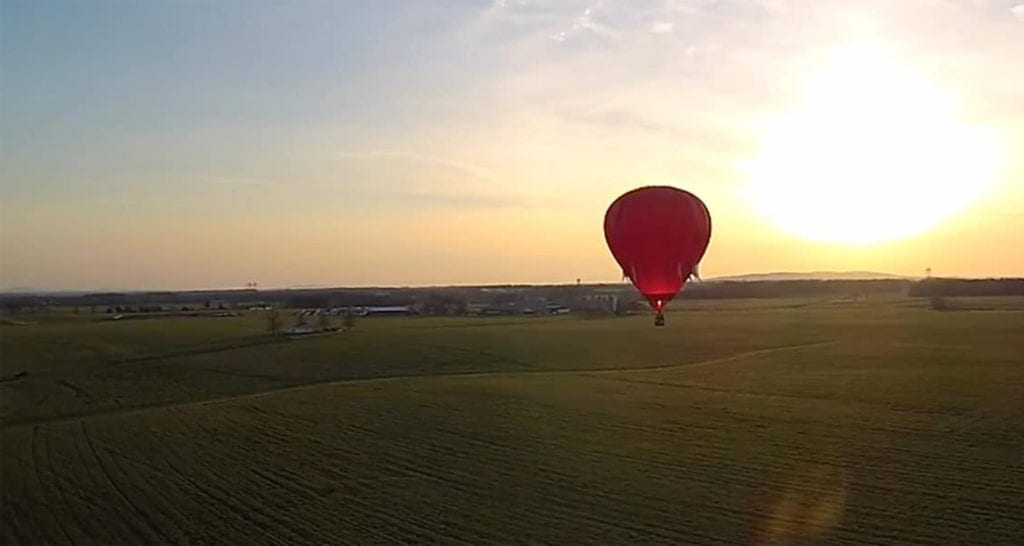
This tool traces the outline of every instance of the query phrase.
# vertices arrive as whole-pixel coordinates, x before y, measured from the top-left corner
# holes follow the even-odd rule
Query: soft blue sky
[[[996,0],[923,0],[858,2],[753,0],[506,2],[2,2],[0,11],[0,285],[57,288],[237,286],[254,279],[264,285],[421,284],[614,280],[618,272],[599,233],[604,207],[621,192],[639,185],[671,182],[704,196],[716,218],[716,237],[704,268],[710,275],[790,269],[873,269],[915,274],[927,267],[959,275],[1024,274],[1022,154],[1010,154],[991,190],[962,214],[923,236],[870,248],[836,249],[788,237],[757,218],[745,195],[741,164],[758,149],[765,123],[794,103],[802,76],[834,46],[849,41],[875,40],[957,98],[963,120],[998,133],[1005,149],[1024,150],[1024,3]],[[978,251],[980,240],[1016,246],[1016,251]]]

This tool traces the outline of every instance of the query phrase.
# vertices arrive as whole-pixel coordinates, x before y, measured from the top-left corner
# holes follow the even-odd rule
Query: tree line
[[[538,306],[542,302],[573,306],[592,294],[616,294],[625,302],[640,301],[635,291],[628,283],[602,284],[480,286],[456,287],[349,288],[292,290],[248,290],[65,294],[0,294],[0,311],[8,314],[37,312],[60,307],[81,307],[96,312],[107,308],[138,309],[142,306],[176,310],[185,308],[209,310],[256,305],[296,308],[417,305],[429,314],[464,314],[468,304],[504,305],[525,301]],[[841,297],[881,294],[907,295],[913,297],[997,296],[1024,295],[1024,278],[972,279],[929,278],[918,280],[890,279],[866,280],[785,280],[689,282],[679,299],[726,299],[831,296]]]

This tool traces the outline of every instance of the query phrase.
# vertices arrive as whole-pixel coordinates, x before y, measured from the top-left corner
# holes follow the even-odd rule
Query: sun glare
[[[994,176],[997,162],[994,141],[988,134],[957,119],[954,102],[942,89],[919,77],[875,46],[857,45],[837,50],[827,65],[808,80],[803,90],[803,103],[771,126],[749,174],[751,196],[756,206],[782,230],[807,239],[865,245],[922,233],[978,198]]]

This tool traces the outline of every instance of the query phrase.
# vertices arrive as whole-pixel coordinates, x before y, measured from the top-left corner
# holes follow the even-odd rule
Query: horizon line
[[[387,290],[410,289],[423,290],[432,289],[470,288],[544,287],[628,285],[628,281],[624,279],[620,281],[560,282],[522,282],[469,284],[375,285],[300,285],[257,287],[211,287],[189,288],[117,288],[71,289],[22,287],[0,288],[0,294],[5,296],[18,295],[67,294],[142,293],[233,292],[255,292],[319,290],[371,290],[376,289]],[[725,282],[777,282],[800,281],[879,281],[919,281],[930,277],[891,274],[867,271],[829,272],[780,272],[727,275],[699,279],[696,283]],[[1013,280],[1024,279],[1024,274],[1013,276],[934,276],[929,278],[956,280]],[[769,278],[744,280],[751,277],[791,276],[805,275],[807,278]],[[860,273],[876,274],[880,276],[841,277],[845,274]],[[824,275],[835,273],[837,277],[831,278]],[[813,275],[823,275],[819,278],[813,278]]]

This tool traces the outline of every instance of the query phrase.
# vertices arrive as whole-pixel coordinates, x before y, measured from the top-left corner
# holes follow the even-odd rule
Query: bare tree
[[[325,312],[320,312],[318,315],[318,324],[321,331],[329,331],[330,327],[329,315]]]
[[[354,326],[354,318],[351,310],[346,309],[343,319],[343,327],[346,332],[350,331]]]

